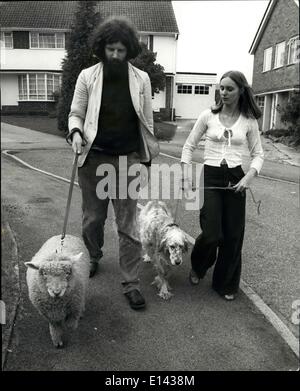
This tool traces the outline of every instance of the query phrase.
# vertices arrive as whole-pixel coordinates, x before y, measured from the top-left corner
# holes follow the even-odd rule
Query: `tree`
[[[157,54],[149,50],[145,44],[141,43],[142,50],[140,54],[134,59],[130,61],[133,65],[142,70],[148,73],[151,83],[152,93],[157,92],[161,91],[159,90],[163,90],[166,84],[166,80],[164,72],[164,67],[159,64],[155,64]]]
[[[288,125],[288,128],[289,132],[293,137],[295,144],[298,145],[300,144],[300,93],[294,93],[291,97],[289,101],[280,109],[281,119],[284,122]]]
[[[97,58],[93,56],[91,48],[90,39],[93,29],[100,21],[100,14],[95,12],[95,7],[98,1],[79,1],[78,9],[75,15],[74,21],[72,24],[69,39],[66,46],[67,54],[62,63],[62,85],[58,105],[58,129],[67,133],[68,131],[68,114],[69,114],[75,86],[79,73],[86,68],[96,64],[98,62]]]

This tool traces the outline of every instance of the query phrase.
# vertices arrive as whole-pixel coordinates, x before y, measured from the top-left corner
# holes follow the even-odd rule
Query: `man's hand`
[[[72,149],[75,154],[82,154],[83,149],[82,148],[82,142],[83,142],[82,138],[78,132],[77,132],[73,134]]]

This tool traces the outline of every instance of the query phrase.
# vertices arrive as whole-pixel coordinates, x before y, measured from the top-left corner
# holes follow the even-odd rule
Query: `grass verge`
[[[56,135],[61,137],[65,137],[64,133],[57,128],[57,118],[51,118],[47,116],[30,115],[1,115],[1,122],[7,123],[9,124],[34,130],[49,134]]]

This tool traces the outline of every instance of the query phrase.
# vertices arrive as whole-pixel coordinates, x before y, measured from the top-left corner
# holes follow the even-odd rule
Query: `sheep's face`
[[[51,297],[55,298],[62,297],[65,293],[68,287],[72,274],[72,263],[69,261],[59,262],[55,261],[51,261],[46,264],[43,264],[39,269],[39,273],[41,278],[42,278],[48,292]]]
[[[26,267],[35,270],[36,273],[38,273],[40,285],[46,288],[47,291],[51,297],[56,298],[62,297],[68,289],[74,284],[73,271],[72,266],[74,262],[78,262],[83,254],[82,252],[72,256],[58,255],[57,253],[48,255],[48,258],[41,262],[36,258],[30,262],[25,262]]]

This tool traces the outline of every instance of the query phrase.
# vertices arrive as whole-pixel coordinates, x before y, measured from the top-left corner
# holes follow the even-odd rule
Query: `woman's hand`
[[[183,190],[185,195],[188,196],[188,195],[191,191],[195,191],[195,187],[192,179],[188,172],[188,165],[184,163],[181,164],[182,168],[182,177],[181,184],[182,190]]]
[[[231,187],[235,189],[235,192],[241,192],[248,188],[250,185],[254,177],[257,176],[257,171],[253,168],[251,168],[248,172],[236,185],[235,185]]]
[[[82,142],[83,142],[82,138],[79,133],[80,132],[77,132],[73,134],[72,149],[75,154],[77,153],[77,154],[81,155],[82,153]]]
[[[189,193],[189,192],[194,190],[194,186],[192,181],[187,177],[183,178],[182,177],[181,187],[182,185],[182,189],[186,195],[187,194]]]

